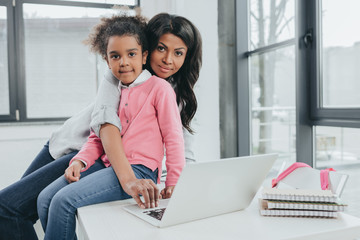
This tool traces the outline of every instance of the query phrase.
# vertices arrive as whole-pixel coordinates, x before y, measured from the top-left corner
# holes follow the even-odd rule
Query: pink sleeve
[[[94,164],[96,160],[104,154],[104,150],[100,138],[96,136],[95,132],[91,132],[90,136],[89,136],[87,141],[82,147],[80,151],[74,156],[70,162],[70,165],[74,159],[78,159],[84,161],[86,164],[86,168],[82,170],[82,172],[87,170],[88,168]]]
[[[155,102],[158,115],[158,119],[159,125],[165,145],[166,151],[166,161],[167,175],[165,183],[166,186],[172,186],[176,185],[178,179],[185,164],[184,147],[184,141],[183,137],[182,124],[177,103],[176,102],[176,97],[174,91],[169,84],[165,82],[166,84],[161,85],[158,93],[156,97],[156,102]]]

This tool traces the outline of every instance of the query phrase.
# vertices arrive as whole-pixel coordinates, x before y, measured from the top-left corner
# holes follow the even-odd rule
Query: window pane
[[[289,162],[295,162],[296,149],[295,142],[296,133],[295,122],[295,58],[294,47],[292,46],[271,52],[251,57],[251,64],[250,69],[251,75],[252,101],[252,153],[255,154],[278,152],[281,157],[285,158]]]
[[[333,0],[322,1],[322,57],[323,71],[322,79],[323,83],[322,92],[323,107],[330,108],[349,108],[360,107],[360,93],[359,95],[360,83],[358,80],[360,76],[360,69],[358,65],[360,57],[360,32],[353,28],[360,24],[360,17],[358,10],[360,7],[360,2],[356,0],[345,0],[343,1]]]
[[[356,164],[360,164],[360,150],[359,146],[360,138],[360,129],[354,128],[325,127],[321,126],[315,127],[316,141],[316,167],[321,168],[332,167],[337,168],[335,167],[341,165],[343,166]]]
[[[100,3],[115,4],[118,5],[135,5],[137,4],[137,0],[67,0],[65,1],[78,2],[83,2]]]
[[[276,1],[258,0],[250,0],[250,37],[251,35],[250,44],[250,48],[251,50],[286,40],[291,39],[295,37],[295,1],[293,0]]]
[[[27,113],[27,118],[40,118],[63,117],[71,116],[92,102],[96,92],[98,81],[103,78],[105,62],[98,56],[90,52],[88,47],[81,42],[86,39],[92,27],[99,22],[100,17],[109,14],[114,14],[118,10],[46,5],[32,4],[24,4],[25,46],[26,91]]]
[[[9,83],[8,64],[7,37],[8,39],[7,28],[7,11],[6,7],[0,6],[0,49],[2,49],[0,52],[0,104],[0,115],[9,115],[10,111],[9,102]]]

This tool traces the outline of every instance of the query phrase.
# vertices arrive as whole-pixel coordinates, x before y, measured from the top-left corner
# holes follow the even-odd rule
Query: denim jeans
[[[77,208],[94,204],[118,200],[127,199],[131,197],[123,190],[112,167],[106,168],[99,158],[88,170],[81,173],[80,181],[69,184],[63,175],[43,190],[38,197],[38,214],[45,233],[45,239],[66,239],[64,240],[76,239],[75,230]],[[158,170],[152,171],[148,168],[142,165],[131,165],[137,179],[151,179],[156,183],[158,175]]]
[[[60,176],[63,175],[65,170],[68,166],[69,162],[76,152],[71,153],[60,158],[54,161],[49,152],[48,144],[46,144],[33,161],[23,176],[20,180],[5,188],[0,191],[0,239],[13,240],[27,239],[28,240],[37,239],[37,236],[33,226],[38,218],[36,201],[39,194],[43,189]]]

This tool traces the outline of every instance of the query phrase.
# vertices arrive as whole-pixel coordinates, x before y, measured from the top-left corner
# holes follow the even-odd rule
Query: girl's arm
[[[121,125],[120,120],[118,116],[118,110],[120,98],[121,93],[118,88],[119,80],[114,77],[109,68],[104,75],[105,79],[101,83],[98,90],[93,111],[91,117],[90,127],[99,138],[100,136],[100,129],[102,124],[109,123],[121,130]]]
[[[109,160],[118,178],[120,183],[124,190],[126,192],[134,198],[140,207],[153,207],[158,206],[158,202],[159,190],[153,182],[148,180],[138,180],[135,176],[133,171],[125,155],[120,135],[121,125],[118,115],[118,110],[121,92],[118,88],[119,80],[115,78],[109,68],[105,74],[105,79],[100,85],[95,103],[90,126],[96,135],[101,138],[102,145]],[[139,196],[140,194],[144,196],[145,203],[142,202]],[[80,168],[79,164],[74,164],[76,169]]]
[[[65,177],[69,183],[77,181],[80,179],[80,172],[82,171],[86,171],[89,167],[93,165],[98,158],[103,155],[104,152],[102,144],[100,138],[99,138],[92,132],[88,138],[87,142],[84,144],[78,154],[75,155],[71,160],[69,164],[69,166],[65,171]]]
[[[124,191],[134,198],[138,205],[138,206],[142,208],[157,207],[158,205],[159,190],[153,181],[148,179],[137,179],[133,171],[129,162],[126,157],[122,142],[120,133],[118,129],[114,126],[110,124],[103,124],[100,130],[100,134],[104,149],[111,164],[113,168]],[[144,197],[145,203],[140,199],[140,194]]]
[[[181,119],[176,101],[175,93],[168,83],[164,82],[159,90],[159,93],[157,94],[156,107],[159,125],[165,145],[166,151],[166,163],[167,175],[165,183],[166,187],[162,192],[162,197],[167,198],[171,196],[173,188],[176,184],[182,170],[185,164],[184,147],[184,140],[183,136]]]

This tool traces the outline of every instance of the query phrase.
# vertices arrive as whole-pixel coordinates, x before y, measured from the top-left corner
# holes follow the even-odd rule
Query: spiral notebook
[[[264,188],[262,192],[262,198],[264,199],[273,200],[296,201],[319,202],[337,202],[338,198],[336,194],[334,194],[329,190],[325,190],[303,189],[286,189],[268,188]]]
[[[299,210],[279,209],[261,209],[260,212],[262,216],[270,216],[277,217],[275,216],[282,217],[310,217],[329,218],[335,218],[339,215],[337,211],[321,211],[303,210]]]
[[[261,205],[263,209],[270,209],[268,210],[277,209],[299,210],[309,210],[328,211],[344,211],[347,206],[346,204],[338,203],[329,203],[315,202],[289,201],[271,200],[259,199]]]
[[[338,196],[330,191],[332,190],[297,189],[286,189],[268,188],[264,188],[260,200],[259,198],[260,214],[264,216],[300,217],[311,217],[332,218],[336,218],[339,211],[343,211],[346,205],[338,203]]]

